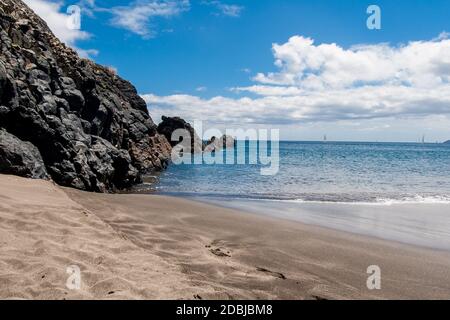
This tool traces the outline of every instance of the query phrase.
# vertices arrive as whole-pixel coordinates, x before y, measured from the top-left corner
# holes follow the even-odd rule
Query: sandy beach
[[[337,299],[450,299],[450,256],[449,252],[421,248],[378,239],[230,209],[183,199],[156,195],[100,194],[90,193],[60,187],[50,182],[5,175],[0,175],[0,299]],[[380,266],[382,274],[382,290],[367,290],[367,268],[370,264]],[[81,271],[81,290],[71,290],[66,287],[67,266],[78,265]]]

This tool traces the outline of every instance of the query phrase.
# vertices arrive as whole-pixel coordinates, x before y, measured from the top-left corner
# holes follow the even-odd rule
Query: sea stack
[[[183,148],[184,152],[188,150],[192,153],[201,153],[203,149],[203,144],[201,138],[197,134],[192,126],[187,122],[179,117],[170,117],[162,116],[161,121],[157,128],[158,133],[164,136],[170,143],[172,147],[178,146]],[[172,140],[174,133],[177,134],[177,129],[182,137],[178,139],[176,141]],[[184,140],[182,136],[189,135],[189,142]]]
[[[234,148],[236,144],[236,140],[231,136],[227,135],[223,135],[223,136],[219,138],[213,137],[207,142],[205,148],[204,147],[204,152],[210,152],[219,151],[223,149],[225,149]]]

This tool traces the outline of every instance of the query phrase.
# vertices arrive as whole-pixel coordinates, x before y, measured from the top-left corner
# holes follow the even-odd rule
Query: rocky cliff
[[[142,173],[164,168],[169,160],[171,147],[164,135],[158,134],[156,127],[148,113],[146,103],[141,99],[132,85],[109,70],[86,59],[81,59],[73,50],[62,43],[52,34],[45,22],[36,15],[20,0],[0,0],[0,172],[38,178],[50,177],[59,184],[86,190],[103,192],[126,188],[139,181]]]

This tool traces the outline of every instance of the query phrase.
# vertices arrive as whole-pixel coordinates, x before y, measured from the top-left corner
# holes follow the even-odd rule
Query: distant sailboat
[[[324,135],[323,140],[323,142],[327,142],[327,135]]]
[[[422,138],[421,142],[423,143],[421,144],[425,144],[425,135],[423,135]]]

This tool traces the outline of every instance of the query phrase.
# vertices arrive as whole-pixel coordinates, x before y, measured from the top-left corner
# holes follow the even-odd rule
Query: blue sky
[[[149,104],[150,112],[157,122],[161,114],[179,115],[193,119],[203,115],[215,126],[261,126],[281,128],[281,138],[314,140],[326,133],[337,140],[376,140],[415,141],[424,133],[431,141],[450,139],[450,97],[441,93],[449,88],[450,64],[450,42],[445,32],[450,30],[450,0],[398,0],[394,1],[336,0],[303,1],[299,0],[195,1],[145,1],[91,0],[75,1],[25,0],[38,12],[45,3],[59,3],[53,8],[62,14],[70,3],[82,5],[82,27],[79,35],[70,34],[64,40],[99,63],[116,68],[121,76],[131,81]],[[381,9],[382,30],[370,30],[366,27],[367,7],[376,3]],[[55,25],[54,32],[62,38],[66,37],[66,31]],[[46,10],[41,13],[44,19],[52,19]],[[388,76],[382,74],[384,68]]]
[[[116,66],[122,76],[132,80],[141,92],[153,92],[159,95],[166,95],[179,92],[197,94],[205,97],[209,97],[220,94],[229,95],[228,87],[250,85],[250,75],[242,70],[265,71],[274,70],[271,49],[272,43],[284,43],[292,36],[298,34],[310,37],[321,43],[335,42],[345,47],[358,43],[371,43],[388,42],[392,43],[407,42],[411,40],[429,40],[446,30],[450,30],[450,2],[446,0],[439,1],[433,0],[414,1],[409,0],[383,1],[339,0],[306,1],[296,0],[249,0],[225,2],[244,7],[239,17],[226,16],[213,6],[202,5],[202,1],[191,1],[190,10],[168,19],[158,17],[149,27],[157,34],[151,39],[144,39],[140,36],[125,30],[111,27],[108,14],[97,14],[95,19],[84,17],[83,28],[93,34],[92,39],[81,44],[83,48],[97,48],[100,54],[95,58],[99,63]],[[366,29],[366,7],[376,2],[382,9],[382,28],[379,32]],[[120,5],[128,5],[131,1],[96,0],[98,6],[109,7]],[[207,91],[198,93],[195,89],[199,87],[208,87]]]

